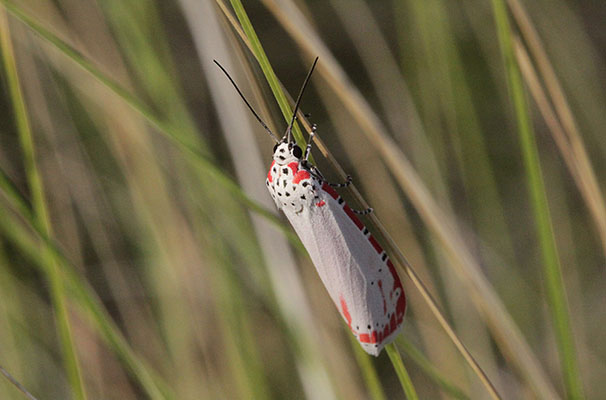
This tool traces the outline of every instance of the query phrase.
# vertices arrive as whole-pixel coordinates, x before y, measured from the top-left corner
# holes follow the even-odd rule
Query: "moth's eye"
[[[275,153],[279,145],[279,143],[276,143],[274,147],[273,148],[273,153]]]
[[[295,157],[300,159],[302,156],[302,151],[300,147],[296,145],[295,145],[292,151],[292,153]]]

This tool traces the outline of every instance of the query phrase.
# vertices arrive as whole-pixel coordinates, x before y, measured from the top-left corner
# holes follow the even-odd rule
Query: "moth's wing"
[[[319,199],[309,209],[305,209],[299,214],[284,211],[307,250],[330,296],[348,325],[363,347],[369,354],[378,355],[383,347],[395,337],[401,326],[406,306],[404,294],[400,280],[393,266],[379,245],[353,213],[332,188],[324,185],[318,193]]]

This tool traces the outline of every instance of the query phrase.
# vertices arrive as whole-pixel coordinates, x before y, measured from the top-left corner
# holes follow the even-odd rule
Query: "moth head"
[[[284,142],[277,143],[274,147],[273,154],[273,158],[277,164],[281,165],[285,165],[291,162],[296,161],[298,162],[302,156],[302,151],[299,146],[292,142],[288,143],[283,141]]]

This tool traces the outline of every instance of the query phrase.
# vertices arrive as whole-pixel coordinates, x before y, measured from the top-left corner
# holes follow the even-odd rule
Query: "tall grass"
[[[4,121],[0,157],[0,363],[12,377],[0,376],[0,397],[73,398],[464,398],[598,398],[606,389],[603,335],[604,248],[604,179],[603,98],[590,85],[603,87],[599,41],[590,34],[599,28],[583,7],[558,0],[545,9],[516,1],[450,3],[442,0],[374,2],[332,0],[328,2],[185,0],[169,2],[39,0],[27,3],[0,0]],[[303,113],[319,126],[315,161],[329,178],[352,173],[357,187],[342,194],[357,207],[370,203],[376,210],[365,221],[400,265],[410,307],[402,336],[377,359],[367,356],[350,337],[295,235],[265,194],[263,180],[273,142],[247,111],[211,60],[224,64],[271,128],[279,135],[289,121],[292,103],[311,60],[321,57],[302,105],[295,137],[303,142],[310,123]]]

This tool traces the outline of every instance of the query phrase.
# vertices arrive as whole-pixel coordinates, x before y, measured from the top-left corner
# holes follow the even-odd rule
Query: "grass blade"
[[[0,365],[0,374],[1,374],[12,384],[20,391],[22,392],[24,396],[30,400],[37,400],[31,393],[4,368]]]
[[[19,81],[6,13],[2,10],[0,18],[1,45],[5,71],[7,78],[22,151],[29,189],[32,197],[33,208],[36,225],[42,229],[46,235],[51,236],[52,230],[46,204],[44,190],[41,176],[37,166],[35,145],[28,119],[28,114]],[[74,341],[67,306],[66,296],[57,261],[51,253],[44,249],[42,251],[45,265],[44,272],[50,286],[50,295],[55,313],[55,322],[61,344],[64,365],[74,398],[82,400],[87,399],[78,359],[76,345]]]
[[[470,398],[459,388],[448,380],[412,343],[405,338],[400,337],[399,345],[403,350],[427,375],[450,396],[459,400],[469,400]]]
[[[558,349],[567,393],[569,398],[576,399],[584,398],[581,380],[577,364],[575,348],[568,310],[566,295],[561,269],[553,232],[551,219],[539,160],[539,156],[526,100],[526,96],[519,68],[514,53],[512,42],[512,35],[505,3],[500,0],[492,0],[493,10],[510,90],[510,94],[514,106],[518,124],[518,130],[527,177],[530,194],[541,251],[547,292],[556,334]]]
[[[558,142],[558,138],[554,137],[563,157],[567,158],[565,152],[569,149],[578,165],[571,165],[567,164],[592,215],[601,239],[602,248],[606,256],[606,204],[584,144],[582,137],[577,128],[577,124],[556,74],[550,62],[539,36],[522,4],[517,0],[508,0],[508,5],[533,56],[536,61],[546,87],[553,102],[555,110],[561,123],[561,131],[567,135],[568,143],[565,150]],[[524,73],[524,77],[528,83],[528,77]],[[551,129],[552,133],[556,135],[555,131]]]
[[[394,343],[389,343],[385,348],[388,355],[393,365],[403,389],[405,393],[408,400],[418,400],[417,393],[405,367],[401,357],[397,348]]]
[[[348,331],[346,333],[351,343],[356,360],[361,372],[371,399],[376,400],[385,400],[386,398],[377,373],[372,362],[371,358],[359,345],[356,338]]]
[[[256,57],[277,102],[287,123],[289,123],[292,117],[292,111],[289,102],[282,89],[277,78],[253,27],[240,0],[232,0],[230,1],[243,30],[251,45],[253,53]],[[305,146],[305,140],[296,122],[293,127],[294,138],[300,146]]]
[[[49,43],[114,93],[160,132],[180,148],[194,166],[210,176],[227,189],[236,198],[252,210],[270,221],[284,233],[292,244],[300,248],[298,239],[291,229],[286,227],[274,214],[256,202],[247,197],[236,182],[225,174],[225,172],[197,150],[195,145],[184,140],[175,131],[174,127],[158,117],[143,103],[120,85],[104,74],[80,53],[40,24],[8,0],[0,0],[1,4],[15,17],[25,24],[41,38]]]
[[[65,286],[71,292],[76,303],[88,311],[87,315],[91,317],[101,335],[138,380],[141,386],[150,398],[156,400],[172,398],[166,385],[160,377],[154,375],[134,353],[90,287],[83,282],[68,260],[63,255],[56,244],[44,232],[31,223],[33,222],[27,215],[23,216],[30,224],[33,229],[39,236],[41,243],[37,242],[17,218],[6,210],[5,207],[0,207],[0,229],[9,240],[13,243],[36,265],[43,271],[45,267],[46,259],[39,250],[41,246],[62,265],[61,277],[65,282]],[[23,203],[21,199],[10,197],[11,205]],[[5,195],[8,193],[1,188]]]

